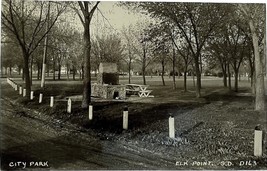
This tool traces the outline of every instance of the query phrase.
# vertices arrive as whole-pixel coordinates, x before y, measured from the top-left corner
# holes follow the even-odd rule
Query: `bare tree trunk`
[[[31,79],[30,84],[32,87],[33,74],[33,57],[32,55],[30,66],[30,77]]]
[[[24,57],[24,74],[25,80],[26,92],[26,96],[29,100],[30,96],[31,89],[30,80],[29,65],[29,54],[26,54],[28,53],[24,51],[23,53]]]
[[[128,65],[128,83],[131,84],[131,58]]]
[[[239,74],[238,70],[235,69],[234,71],[235,73],[235,92],[238,92],[238,77],[239,76],[238,72]]]
[[[82,81],[84,78],[84,65],[82,65]]]
[[[90,31],[89,22],[90,24],[89,18],[85,18],[86,27],[85,25],[84,28],[84,47],[85,53],[84,51],[85,57],[85,75],[84,84],[83,93],[82,108],[87,108],[91,102],[91,65],[90,61],[91,57],[91,48],[90,35]]]
[[[196,86],[196,96],[197,98],[201,97],[201,90],[200,92],[201,86],[201,73],[199,68],[199,64],[198,57],[196,57],[195,60],[195,70],[197,79]]]
[[[250,73],[250,75],[249,75],[251,79],[250,81],[251,83],[251,87],[254,87],[252,90],[252,93],[255,94],[255,85],[253,86],[253,85],[255,82],[255,76],[254,78],[255,74],[255,64],[254,66],[255,60],[254,62],[255,58],[253,56],[252,60],[249,56],[248,60],[249,59]]]
[[[142,67],[142,74],[143,80],[143,84],[146,85],[146,76],[145,78],[146,74],[145,71],[145,67]]]
[[[228,82],[229,90],[231,90],[231,77],[230,64],[228,62],[227,66],[228,74]]]
[[[256,77],[255,79],[256,75],[254,71],[253,74],[251,77],[251,93],[254,95],[256,95]]]
[[[173,77],[173,89],[176,89],[176,85],[175,74],[176,74],[175,65],[176,58],[175,57],[175,48],[173,45],[173,57],[172,62],[174,63],[172,63]]]
[[[142,69],[143,83],[145,86],[146,84],[146,76],[145,78],[146,74],[146,71],[145,73],[146,67],[146,50],[143,46],[143,58]]]
[[[227,73],[225,72],[223,72],[223,81],[224,87],[227,87]]]
[[[223,81],[224,87],[227,87],[227,64],[225,62],[221,61],[220,60],[222,72],[223,74]]]
[[[91,49],[90,34],[90,30],[89,28],[85,28],[84,38],[85,40],[85,57],[86,55],[85,62],[85,75],[84,84],[83,95],[82,108],[87,108],[89,105],[91,101],[91,70],[90,55]]]
[[[37,64],[37,80],[41,79],[40,78],[40,66],[38,62]]]
[[[58,64],[58,80],[62,79],[61,78],[61,64]]]
[[[259,52],[258,37],[256,33],[255,27],[253,22],[251,18],[249,21],[249,24],[252,35],[253,45],[254,49],[255,65],[255,69],[256,89],[255,106],[255,110],[262,111],[266,110],[265,109],[265,95],[264,78],[264,74],[263,61],[264,61],[261,57]]]
[[[25,78],[25,68],[23,66],[22,75],[22,79],[24,82]]]
[[[18,66],[19,75],[21,75],[21,66]]]
[[[193,82],[193,86],[196,87],[195,80],[195,76],[194,75],[195,73],[193,71],[192,76]]]
[[[88,2],[82,1],[84,2],[78,2],[81,9],[84,17],[83,19],[80,17],[82,23],[84,28],[84,49],[85,69],[85,77],[83,82],[84,84],[83,91],[82,108],[88,108],[88,107],[91,102],[91,62],[90,64],[91,54],[90,29],[90,24],[93,14],[97,7],[100,2],[99,1],[90,9],[88,6],[89,6],[89,2]]]
[[[75,66],[73,64],[73,80],[75,80],[76,70]]]
[[[167,85],[165,83],[164,77],[165,71],[165,63],[164,58],[161,62],[162,66],[162,73],[161,74],[163,86]]]
[[[56,80],[56,62],[54,56],[53,59],[53,80]]]
[[[66,67],[67,73],[67,80],[69,80],[69,73],[70,73],[69,69],[69,65],[68,62],[66,66],[68,67]]]
[[[187,67],[185,67],[184,72],[184,91],[187,92]]]
[[[11,77],[12,73],[12,68],[13,67],[9,66],[9,74]]]

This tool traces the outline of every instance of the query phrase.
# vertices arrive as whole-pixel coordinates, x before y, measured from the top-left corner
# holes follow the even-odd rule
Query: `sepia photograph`
[[[1,14],[0,111],[0,161],[1,170],[267,170],[267,91],[266,28],[266,3],[262,2],[174,1],[115,1],[1,0]]]

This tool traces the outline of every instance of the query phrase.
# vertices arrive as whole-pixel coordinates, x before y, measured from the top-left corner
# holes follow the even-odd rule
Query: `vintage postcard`
[[[266,41],[266,3],[227,2],[137,1],[66,1],[2,0],[1,5],[1,137],[1,170],[164,170],[267,170],[266,126],[267,122]]]

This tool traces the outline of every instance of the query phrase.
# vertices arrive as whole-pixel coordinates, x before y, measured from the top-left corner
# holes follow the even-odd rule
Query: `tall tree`
[[[133,41],[134,37],[135,38],[133,34],[134,30],[132,29],[134,29],[132,25],[131,24],[128,28],[124,27],[122,31],[122,40],[124,41],[125,49],[124,47],[125,58],[122,59],[127,63],[128,77],[128,82],[130,85],[131,81],[131,72],[133,68],[132,65],[136,57],[136,53],[135,52],[136,46]]]
[[[97,7],[100,2],[100,1],[95,2],[95,3],[87,1],[78,1],[78,4],[80,8],[80,10],[76,9],[76,13],[77,13],[82,24],[84,28],[84,32],[83,36],[84,40],[83,45],[84,50],[85,68],[85,73],[83,93],[82,108],[86,108],[88,107],[90,102],[91,102],[91,61],[90,63],[91,57],[91,47],[90,24],[94,13],[97,8]]]
[[[162,23],[153,23],[155,24],[150,24],[149,29],[149,33],[148,31],[149,36],[149,40],[152,44],[152,48],[151,50],[153,51],[155,62],[160,62],[161,66],[161,75],[163,86],[165,86],[164,73],[165,75],[165,66],[167,63],[169,58],[173,59],[173,55],[171,58],[170,52],[172,48],[171,39],[169,35],[169,27]],[[175,79],[174,80],[174,88],[176,87],[175,84]],[[174,65],[175,63],[175,59],[173,63]],[[175,75],[175,74],[174,75],[174,79],[175,77]],[[174,71],[172,72],[175,73]]]
[[[200,67],[201,53],[208,39],[215,29],[217,27],[221,24],[228,12],[227,13],[228,8],[224,5],[218,4],[213,4],[191,3],[155,3],[151,2],[149,3],[140,3],[139,7],[147,11],[152,17],[161,19],[161,20],[169,22],[174,24],[181,32],[189,46],[189,48],[194,59],[195,69],[197,77],[196,96],[199,97],[201,96],[200,90],[201,86],[201,72]],[[192,30],[193,34],[193,39],[191,41],[187,30]]]
[[[240,4],[239,6],[245,17],[245,19],[250,28],[252,39],[254,49],[255,67],[255,78],[256,82],[255,89],[256,89],[255,94],[255,110],[261,111],[265,111],[265,94],[264,75],[264,70],[266,54],[265,49],[266,51],[266,26],[265,5],[261,4]],[[260,54],[260,49],[264,49],[262,54],[261,52]],[[261,38],[262,40],[259,39]]]
[[[1,16],[3,26],[5,31],[9,33],[18,43],[22,51],[24,65],[23,69],[24,73],[27,96],[28,99],[30,97],[31,85],[30,78],[29,65],[29,61],[32,54],[36,49],[44,38],[49,32],[57,20],[60,15],[64,12],[65,7],[57,3],[54,4],[53,13],[54,16],[52,20],[48,29],[44,29],[48,18],[46,14],[47,8],[48,3],[39,1],[20,1],[4,0],[2,4],[2,18]]]
[[[92,40],[92,56],[98,67],[100,62],[109,62],[118,63],[120,62],[122,58],[123,46],[121,40],[121,39],[118,35],[114,34],[109,34],[111,35],[104,35],[98,36],[97,34],[96,38]]]
[[[21,53],[20,49],[16,43],[12,42],[8,42],[6,43],[2,43],[1,46],[1,67],[3,68],[4,66],[6,70],[6,74],[10,76],[12,75],[12,68],[14,68],[16,64],[19,65],[20,61],[19,61]],[[3,70],[2,68],[1,71],[3,75]]]

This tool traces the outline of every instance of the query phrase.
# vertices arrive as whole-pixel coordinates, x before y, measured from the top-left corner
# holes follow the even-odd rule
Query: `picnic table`
[[[145,85],[133,84],[126,84],[126,93],[129,94],[135,94],[139,96],[140,97],[149,97],[149,96],[152,91],[153,90],[148,90],[146,89],[150,86],[149,85]]]

